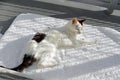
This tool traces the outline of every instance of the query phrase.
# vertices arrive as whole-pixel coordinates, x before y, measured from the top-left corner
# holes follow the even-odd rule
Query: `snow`
[[[69,49],[65,49],[59,50],[60,54],[62,58],[60,64],[54,67],[46,68],[36,69],[36,66],[34,65],[29,68],[24,70],[22,73],[22,74],[29,75],[30,78],[37,80],[43,79],[48,80],[116,80],[118,79],[119,80],[120,75],[120,33],[117,31],[110,28],[102,27],[98,26],[94,26],[86,24],[85,23],[84,27],[86,35],[89,38],[95,39],[97,40],[97,44],[89,45],[84,45],[80,47]],[[67,23],[67,20],[60,19],[44,16],[35,14],[27,13],[26,14],[22,14],[17,17],[14,21],[10,27],[1,39],[0,42],[0,65],[2,65],[10,68],[13,67],[18,66],[22,61],[22,59],[25,53],[24,52],[24,47],[27,41],[37,32],[43,32],[49,27],[55,27],[53,28],[61,27]]]

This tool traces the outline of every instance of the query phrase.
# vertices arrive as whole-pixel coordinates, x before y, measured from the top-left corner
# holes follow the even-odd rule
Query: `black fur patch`
[[[23,59],[23,61],[19,66],[12,69],[11,70],[19,71],[20,72],[24,70],[24,68],[27,68],[33,64],[36,60],[32,55],[28,55],[26,53]]]
[[[40,42],[46,37],[46,34],[37,32],[32,39],[33,40],[34,40],[39,43]]]
[[[23,68],[28,68],[30,66],[35,62],[36,62],[36,58],[35,60],[34,56],[25,54],[23,60],[23,61],[20,65],[16,67],[11,69],[12,70],[19,71],[17,72],[21,72],[25,69]],[[33,40],[34,40],[39,43],[40,42],[46,37],[46,34],[37,32],[32,39]],[[7,67],[2,66],[0,66],[1,67],[5,68]],[[9,69],[11,68],[6,68],[8,69]]]
[[[26,55],[26,53],[23,59],[23,61],[18,67],[12,68],[6,68],[9,69],[14,70],[20,72],[21,72],[25,69],[23,68],[26,68],[32,65],[36,60],[32,55]],[[5,68],[7,67],[1,66],[0,67]]]
[[[82,20],[78,20],[81,25],[83,25],[83,22],[87,20],[83,19],[80,19]]]

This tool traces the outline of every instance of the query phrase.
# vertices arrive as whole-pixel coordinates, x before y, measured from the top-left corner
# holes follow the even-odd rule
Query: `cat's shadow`
[[[18,66],[22,61],[23,57],[25,53],[24,50],[26,49],[24,49],[26,45],[26,43],[34,36],[32,35],[27,35],[29,36],[25,36],[15,40],[11,42],[10,42],[4,46],[0,52],[0,62],[1,62],[6,66],[9,68],[12,68]]]

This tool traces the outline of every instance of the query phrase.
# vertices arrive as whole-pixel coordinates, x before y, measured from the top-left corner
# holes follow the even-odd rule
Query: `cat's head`
[[[73,18],[68,24],[68,26],[70,30],[71,31],[76,33],[79,34],[84,30],[82,30],[83,28],[83,23],[85,20],[86,19],[81,19]]]

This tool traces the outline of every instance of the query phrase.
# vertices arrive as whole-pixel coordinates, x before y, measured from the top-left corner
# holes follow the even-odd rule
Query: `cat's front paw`
[[[96,44],[97,42],[97,40],[95,39],[85,39],[83,42],[86,44],[91,45],[92,44]]]

